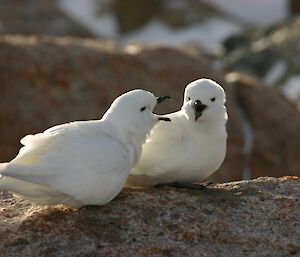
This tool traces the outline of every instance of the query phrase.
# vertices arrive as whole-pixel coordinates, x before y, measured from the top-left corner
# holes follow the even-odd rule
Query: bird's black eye
[[[146,108],[146,106],[142,107],[140,110],[141,112],[145,110]]]
[[[191,99],[190,97],[187,98],[189,102]]]
[[[213,102],[217,99],[214,97],[210,99],[212,102]]]

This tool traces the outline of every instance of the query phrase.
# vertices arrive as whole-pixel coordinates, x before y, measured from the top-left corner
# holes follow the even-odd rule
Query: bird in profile
[[[142,90],[132,90],[116,98],[101,120],[78,121],[52,127],[41,133],[26,136],[20,141],[23,145],[18,154],[11,162],[0,164],[0,189],[7,190],[20,197],[31,201],[39,205],[56,205],[61,204],[76,208],[86,205],[102,205],[111,201],[121,190],[132,167],[140,157],[143,143],[153,127],[159,120],[170,121],[169,118],[156,115],[151,112],[157,103],[168,97],[157,98],[150,92]]]
[[[228,118],[225,103],[226,98],[225,93],[222,87],[214,81],[209,79],[199,79],[189,83],[185,89],[183,107],[182,105],[181,110],[167,115],[172,121],[172,126],[166,123],[160,123],[152,130],[146,142],[143,147],[142,156],[130,173],[126,183],[127,186],[151,186],[161,184],[171,184],[178,187],[186,187],[188,183],[199,182],[209,176],[221,166],[226,154],[226,144],[227,140],[226,123]]]

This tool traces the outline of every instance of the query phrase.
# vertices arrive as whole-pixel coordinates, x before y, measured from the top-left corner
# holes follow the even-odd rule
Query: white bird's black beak
[[[207,107],[207,105],[203,104],[202,103],[200,100],[196,100],[194,103],[195,113],[195,121],[197,121],[200,116],[201,116],[203,112]]]
[[[168,96],[159,97],[161,96],[157,97],[157,104],[161,103],[162,102],[166,99],[172,99],[170,98],[172,97]]]
[[[171,122],[171,119],[166,117],[159,117],[158,120],[161,121],[159,120]]]
[[[161,103],[162,102],[166,99],[171,99],[171,97],[169,96],[164,96],[162,97],[157,97],[157,104]],[[161,116],[158,116],[158,121],[166,121],[170,122],[171,120],[170,118]]]

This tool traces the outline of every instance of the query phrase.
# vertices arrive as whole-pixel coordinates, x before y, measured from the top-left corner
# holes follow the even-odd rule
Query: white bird
[[[158,120],[171,120],[151,113],[157,102],[160,102],[167,97],[157,99],[152,93],[142,90],[133,90],[116,98],[101,120],[80,121],[54,126],[41,133],[26,136],[20,141],[24,145],[13,160],[0,166],[0,189],[7,190],[24,199],[29,200],[39,205],[52,205],[63,204],[71,207],[78,208],[84,205],[102,205],[112,200],[121,190],[131,168],[140,157],[142,146],[151,130]]]
[[[226,96],[222,87],[215,82],[209,79],[199,79],[187,85],[184,96],[184,102],[181,110],[167,115],[172,120],[172,124],[162,123],[158,124],[151,132],[145,144],[144,144],[141,158],[133,168],[126,183],[127,186],[151,186],[159,184],[180,183],[189,183],[198,182],[209,176],[220,167],[225,157],[226,151],[226,143],[227,139],[226,124],[228,118],[225,105]]]

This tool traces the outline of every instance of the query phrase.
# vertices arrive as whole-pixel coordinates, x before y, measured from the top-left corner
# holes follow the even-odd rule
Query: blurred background
[[[26,134],[40,132],[53,125],[75,120],[99,119],[115,97],[133,88],[142,88],[151,91],[157,95],[171,95],[173,100],[156,109],[158,113],[174,112],[181,107],[184,87],[190,82],[201,77],[214,79],[223,86],[227,94],[227,106],[229,114],[228,131],[228,152],[224,164],[209,180],[218,181],[228,181],[268,176],[300,175],[300,15],[300,0],[254,0],[250,1],[230,0],[25,0],[0,0],[0,162],[12,160],[21,146],[19,140]]]

